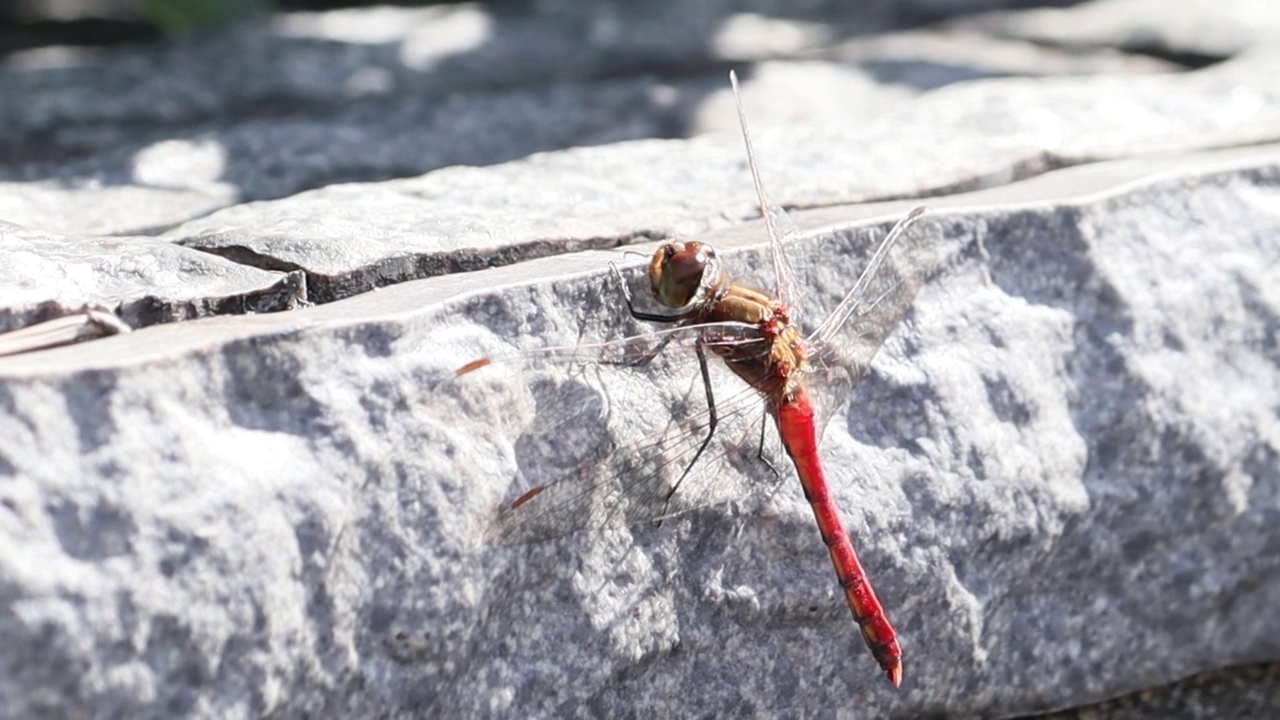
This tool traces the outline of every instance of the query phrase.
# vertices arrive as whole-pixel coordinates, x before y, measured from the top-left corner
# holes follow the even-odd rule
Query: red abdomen
[[[807,500],[811,504],[822,539],[828,548],[835,571],[852,613],[871,652],[894,685],[899,686],[903,674],[900,649],[895,632],[888,620],[862,567],[832,499],[819,459],[813,406],[802,388],[776,409],[776,418],[782,441],[796,468]]]

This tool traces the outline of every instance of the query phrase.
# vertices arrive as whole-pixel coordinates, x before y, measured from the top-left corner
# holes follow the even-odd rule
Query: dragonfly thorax
[[[791,321],[786,306],[770,295],[743,285],[731,284],[714,300],[702,317],[705,322],[729,322],[752,326],[751,332],[745,334],[735,333],[737,342],[720,339],[709,344],[710,349],[725,360],[730,369],[773,403],[787,402],[798,389],[807,366],[807,351],[801,332]]]
[[[661,304],[684,311],[678,316],[684,324],[733,323],[741,326],[730,331],[722,328],[705,330],[700,338],[707,348],[724,360],[732,371],[773,402],[782,402],[791,397],[797,388],[805,366],[805,353],[800,333],[790,322],[786,308],[778,300],[763,292],[730,282],[728,275],[720,266],[713,246],[697,241],[674,241],[663,244],[652,257],[649,272],[653,295]]]
[[[719,264],[714,248],[708,244],[696,241],[674,241],[663,244],[653,255],[649,268],[651,288],[654,297],[665,306],[676,309],[707,304],[721,294],[728,281]]]

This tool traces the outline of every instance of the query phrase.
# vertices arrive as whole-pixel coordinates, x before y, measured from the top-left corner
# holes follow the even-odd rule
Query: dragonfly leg
[[[774,476],[775,480],[780,478],[781,474],[777,467],[771,462],[765,451],[765,438],[766,428],[769,423],[770,415],[766,412],[761,419],[759,445],[758,443],[757,457],[764,465],[768,467]]]
[[[664,518],[668,516],[671,501],[681,485],[711,442],[718,423],[718,419],[703,337],[699,337],[694,346],[695,351],[699,364],[708,406],[708,419],[707,434],[691,460],[684,468],[681,474],[666,495],[663,510],[658,519],[659,523]]]
[[[660,355],[672,340],[672,336],[668,335],[661,339],[655,347],[649,352],[633,359],[621,361],[615,364],[625,367],[643,367],[647,365]]]
[[[674,323],[683,321],[691,317],[690,313],[681,313],[673,315],[654,314],[640,311],[635,308],[630,290],[616,264],[610,262],[610,270],[620,287],[630,315],[638,321],[667,323]],[[672,336],[668,335],[661,339],[652,352],[628,362],[617,363],[622,366],[641,367],[649,363],[661,353],[672,340]]]

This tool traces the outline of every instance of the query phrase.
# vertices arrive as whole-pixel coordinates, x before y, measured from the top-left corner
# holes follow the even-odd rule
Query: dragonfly
[[[836,408],[847,400],[886,337],[902,321],[925,278],[929,264],[900,241],[925,208],[915,208],[897,222],[876,247],[856,281],[830,313],[809,330],[801,322],[802,308],[791,304],[798,291],[784,245],[797,232],[783,210],[769,202],[760,175],[735,74],[729,72],[753,183],[768,237],[776,285],[772,294],[733,282],[711,244],[695,240],[666,241],[654,253],[647,267],[650,289],[662,312],[640,310],[616,266],[611,266],[631,318],[671,326],[665,329],[601,343],[541,349],[512,357],[484,357],[456,369],[455,377],[468,376],[495,365],[565,363],[604,370],[641,367],[677,347],[691,349],[697,360],[705,402],[701,410],[670,408],[673,415],[684,414],[683,420],[628,446],[610,449],[603,459],[591,459],[550,482],[536,485],[502,506],[487,534],[498,545],[535,541],[605,524],[621,514],[630,522],[659,522],[698,506],[718,473],[698,469],[722,459],[745,455],[739,437],[717,438],[727,423],[761,414],[761,440],[754,456],[773,469],[763,451],[765,426],[772,423],[797,474],[847,602],[868,649],[895,688],[903,681],[903,658],[897,635],[864,569],[838,511],[819,456],[819,437]],[[716,398],[709,361],[717,357],[740,382],[740,389],[726,398]]]

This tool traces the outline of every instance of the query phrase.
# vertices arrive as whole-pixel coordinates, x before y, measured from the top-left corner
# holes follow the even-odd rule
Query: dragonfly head
[[[663,244],[655,253],[650,263],[649,274],[653,294],[660,303],[670,308],[682,308],[708,294],[719,280],[721,275],[713,246],[695,241],[674,241]]]

